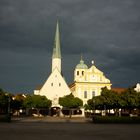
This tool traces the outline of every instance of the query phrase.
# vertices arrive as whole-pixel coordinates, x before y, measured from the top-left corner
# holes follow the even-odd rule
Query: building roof
[[[127,88],[112,88],[111,90],[118,93],[124,92],[126,89]]]
[[[39,85],[39,86],[36,87],[35,90],[39,90],[43,87]]]

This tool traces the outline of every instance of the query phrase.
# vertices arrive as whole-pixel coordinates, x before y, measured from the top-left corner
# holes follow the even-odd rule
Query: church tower
[[[53,48],[52,63],[52,73],[56,67],[61,74],[61,57],[60,42],[60,37],[59,28],[59,24],[57,20],[56,30],[55,35],[54,48]]]
[[[39,89],[34,90],[34,94],[37,95],[44,95],[49,99],[52,101],[52,107],[60,107],[59,102],[59,97],[62,97],[71,93],[71,91],[66,82],[64,78],[61,74],[61,57],[60,42],[60,38],[59,27],[58,20],[56,26],[55,39],[53,48],[52,61],[52,71],[48,78],[42,87]]]

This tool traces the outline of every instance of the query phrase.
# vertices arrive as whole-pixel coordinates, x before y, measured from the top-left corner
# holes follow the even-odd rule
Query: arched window
[[[87,98],[87,91],[84,91],[84,98]]]
[[[79,71],[77,71],[77,75],[79,75]]]
[[[84,71],[82,71],[82,77],[84,75]]]

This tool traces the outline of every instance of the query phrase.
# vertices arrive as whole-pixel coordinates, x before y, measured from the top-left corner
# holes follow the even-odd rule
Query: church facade
[[[71,91],[66,82],[64,79],[64,78],[61,73],[61,53],[60,44],[60,40],[59,25],[57,21],[56,29],[54,45],[53,49],[52,62],[52,71],[50,75],[42,87],[39,89],[34,90],[34,94],[37,95],[44,95],[49,99],[52,101],[52,107],[60,107],[59,102],[59,97],[64,97],[62,96],[67,95],[71,93]]]
[[[99,96],[101,93],[101,89],[104,87],[108,87],[106,88],[111,89],[111,84],[110,80],[106,78],[103,72],[96,68],[96,67],[93,60],[92,63],[91,67],[87,68],[89,67],[84,63],[82,56],[80,62],[75,68],[74,73],[74,83],[73,83],[69,86],[74,96],[79,98],[83,100],[83,104],[86,104],[89,99],[92,99],[93,96]]]
[[[89,99],[92,99],[93,96],[97,96],[101,94],[101,88],[106,87],[109,89],[111,89],[111,84],[110,80],[106,78],[103,72],[96,68],[96,67],[93,61],[91,67],[87,68],[89,67],[84,63],[82,56],[80,62],[75,68],[74,73],[74,81],[69,87],[67,84],[64,78],[61,73],[61,54],[60,39],[59,26],[58,21],[56,27],[54,46],[53,48],[52,61],[52,71],[50,75],[42,87],[38,89],[35,89],[34,92],[35,95],[43,95],[45,96],[52,101],[52,109],[53,107],[57,107],[61,108],[61,106],[59,104],[59,97],[62,97],[71,93],[76,97],[77,97],[83,100],[83,104],[86,104]]]

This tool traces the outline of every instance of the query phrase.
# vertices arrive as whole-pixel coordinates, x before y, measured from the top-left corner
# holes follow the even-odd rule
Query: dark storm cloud
[[[61,32],[61,37],[63,64],[63,70],[67,81],[73,81],[72,76],[75,65],[79,62],[80,54],[83,53],[86,63],[90,66],[91,59],[94,59],[97,67],[102,70],[105,74],[112,82],[114,86],[119,86],[126,87],[139,81],[138,77],[140,69],[140,46],[140,1],[136,0],[87,0],[26,0],[22,1],[18,0],[0,0],[0,69],[0,85],[5,88],[13,92],[32,91],[36,85],[43,84],[50,72],[51,68],[51,56],[54,39],[55,27],[57,18],[59,19]]]

